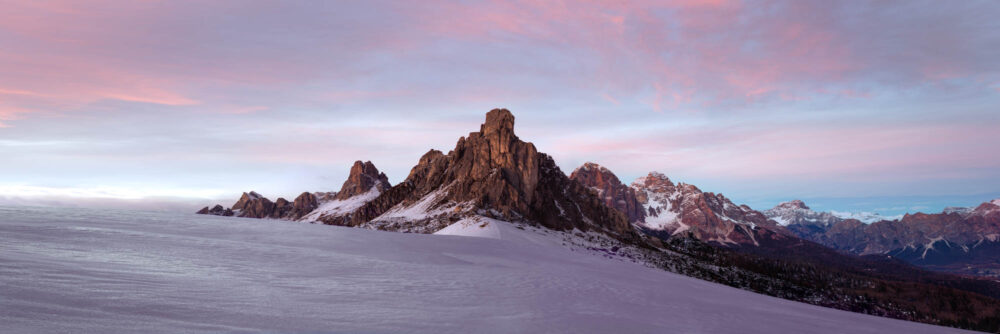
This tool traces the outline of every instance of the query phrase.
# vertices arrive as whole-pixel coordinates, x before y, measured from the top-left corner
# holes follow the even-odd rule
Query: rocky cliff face
[[[598,197],[603,200],[604,204],[625,214],[630,222],[641,222],[645,219],[646,214],[642,205],[637,199],[635,189],[624,184],[618,179],[616,175],[606,168],[592,162],[588,162],[583,165],[572,172],[570,178],[588,187],[595,192]]]
[[[627,218],[620,213],[603,205],[603,201],[581,184],[568,178],[548,155],[538,152],[534,145],[520,140],[514,133],[514,117],[507,109],[495,109],[488,112],[480,130],[459,139],[454,149],[447,154],[433,150],[424,155],[405,180],[358,209],[340,223],[347,225],[384,229],[424,232],[436,230],[469,215],[478,214],[510,221],[523,221],[536,223],[555,229],[605,230],[614,233],[624,233],[630,230]]]

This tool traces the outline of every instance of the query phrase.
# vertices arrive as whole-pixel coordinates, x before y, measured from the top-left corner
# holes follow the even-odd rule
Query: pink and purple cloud
[[[609,166],[627,180],[654,169],[752,203],[769,203],[782,197],[927,196],[1000,192],[1000,155],[991,152],[1000,138],[1000,79],[1000,6],[992,2],[875,2],[690,0],[686,1],[428,1],[424,2],[140,1],[74,1],[4,2],[0,19],[0,149],[7,158],[0,184],[7,187],[134,187],[138,189],[192,189],[191,193],[231,193],[250,187],[277,195],[336,188],[353,159],[372,160],[398,182],[426,148],[448,149],[457,137],[475,128],[485,110],[506,106],[517,114],[519,134],[555,156],[565,170],[590,159]]]

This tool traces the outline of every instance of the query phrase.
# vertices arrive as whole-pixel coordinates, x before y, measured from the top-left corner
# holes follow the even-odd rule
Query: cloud
[[[1000,63],[1000,8],[984,1],[942,5],[934,2],[726,1],[554,1],[385,2],[157,1],[59,1],[10,3],[0,14],[0,145],[7,156],[0,185],[28,180],[34,185],[120,186],[155,179],[189,188],[219,189],[246,180],[264,180],[257,190],[281,193],[335,187],[353,159],[374,160],[394,178],[403,177],[426,148],[449,149],[456,137],[475,129],[486,109],[509,106],[518,116],[518,134],[566,163],[606,159],[631,177],[655,168],[698,180],[724,179],[732,184],[751,184],[784,176],[796,178],[797,184],[780,184],[775,191],[832,193],[886,191],[874,181],[892,180],[895,191],[975,191],[1000,186],[1000,162],[984,152],[997,139]]]

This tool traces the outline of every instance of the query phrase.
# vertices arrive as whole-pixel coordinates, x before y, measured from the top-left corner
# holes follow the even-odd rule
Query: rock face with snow
[[[253,191],[248,192],[244,192],[240,198],[231,208],[233,210],[243,210],[250,206],[254,205],[252,203],[259,200],[264,198],[263,196]]]
[[[303,216],[300,220],[336,225],[344,225],[351,217],[354,210],[372,200],[385,191],[391,188],[387,176],[376,168],[371,161],[363,162],[359,161],[355,162],[350,170],[350,174],[338,192],[319,196],[316,208],[311,212]]]
[[[811,210],[802,200],[795,200],[787,202],[783,202],[771,209],[761,211],[767,216],[784,226],[795,225],[816,225],[824,227],[828,227],[842,220],[833,214],[828,212],[818,212]]]
[[[202,214],[224,215],[248,218],[265,218],[334,223],[340,222],[349,217],[351,212],[391,187],[387,177],[384,173],[379,172],[372,162],[355,161],[349,175],[339,192],[319,192],[313,193],[303,192],[292,201],[280,198],[273,202],[262,195],[253,191],[243,193],[239,200],[229,209],[223,209],[220,204],[211,209],[206,207],[195,213]]]
[[[596,192],[597,196],[603,200],[606,206],[614,208],[626,215],[630,222],[640,222],[644,220],[646,214],[642,205],[637,199],[635,189],[624,184],[618,179],[616,175],[606,168],[595,163],[588,162],[583,165],[572,172],[570,178],[590,188]]]
[[[732,201],[721,194],[703,192],[693,185],[681,183],[675,184],[666,176],[657,172],[651,172],[647,176],[637,179],[632,185],[636,192],[638,200],[643,206],[646,216],[641,225],[648,230],[674,235],[685,233],[707,242],[726,245],[758,245],[760,236],[778,237],[790,234],[785,229],[759,212],[745,205],[735,205]],[[765,231],[774,233],[761,233]]]
[[[252,191],[248,193],[244,193],[238,201],[233,205],[232,210],[237,213],[237,216],[251,218],[266,218],[270,217],[277,212],[281,210],[281,208],[276,206],[276,204],[267,198],[255,192]],[[287,201],[282,198],[279,198],[281,204],[287,204]]]
[[[367,192],[374,187],[380,191],[384,191],[390,187],[390,184],[387,177],[384,173],[380,173],[371,161],[367,161],[363,163],[357,160],[352,167],[348,178],[344,183],[340,190],[333,198],[337,200],[345,200],[354,196],[361,195]]]
[[[789,232],[762,214],[744,205],[738,206],[721,194],[707,193],[690,184],[675,184],[666,176],[656,171],[638,179],[630,186],[624,186],[610,170],[594,163],[586,163],[572,173],[571,178],[592,189],[603,201],[606,205],[626,214],[630,221],[643,229],[646,233],[664,237],[679,236],[690,236],[706,242],[729,246],[750,245],[759,245],[759,238],[763,235],[774,239],[775,234],[789,236]],[[766,230],[774,233],[761,233]]]
[[[404,181],[381,194],[355,211],[342,224],[372,228],[421,232],[433,232],[465,217],[476,214],[511,221],[528,221],[559,230],[577,228],[583,230],[598,229],[616,233],[624,233],[631,230],[627,218],[619,212],[604,205],[602,200],[581,184],[568,178],[548,155],[538,152],[532,143],[522,141],[514,134],[514,117],[507,109],[495,109],[488,112],[480,130],[459,139],[454,149],[447,154],[432,149],[423,156]]]
[[[846,219],[826,213],[818,213],[810,210],[803,204],[797,209],[791,204],[785,203],[764,212],[774,219],[788,222],[788,228],[802,238],[816,242],[832,248],[861,255],[886,254],[926,268],[961,273],[994,276],[1000,277],[1000,235],[1000,200],[994,200],[972,208],[950,208],[939,214],[918,213],[905,215],[898,219],[877,221],[869,224],[855,219]]]

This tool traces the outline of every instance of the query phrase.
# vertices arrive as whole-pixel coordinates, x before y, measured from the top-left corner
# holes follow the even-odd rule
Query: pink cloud
[[[842,124],[835,126],[820,124],[789,127],[776,124],[772,126],[734,127],[699,127],[640,133],[628,136],[595,137],[591,135],[561,136],[547,147],[560,157],[575,161],[602,159],[613,162],[625,173],[636,175],[655,169],[663,172],[710,178],[737,179],[779,179],[814,178],[820,175],[831,179],[868,180],[911,178],[931,179],[954,177],[954,167],[989,169],[1000,167],[1000,158],[983,156],[993,136],[990,124]]]
[[[751,2],[712,0],[605,2],[599,1],[526,1],[430,2],[415,6],[405,4],[339,5],[333,13],[351,13],[334,19],[291,4],[265,6],[254,3],[216,2],[208,6],[191,6],[185,2],[93,2],[86,5],[70,1],[12,4],[0,16],[0,27],[16,39],[3,43],[12,47],[0,53],[0,86],[12,92],[31,92],[34,104],[57,110],[110,99],[178,106],[202,105],[226,110],[246,87],[278,87],[294,91],[295,86],[334,81],[343,93],[334,100],[369,99],[373,94],[355,94],[350,91],[407,90],[407,96],[469,91],[518,91],[518,83],[480,82],[480,89],[464,89],[467,83],[455,80],[426,86],[430,78],[408,77],[410,70],[441,62],[457,62],[455,72],[492,72],[505,76],[514,74],[564,86],[560,92],[583,89],[585,95],[624,102],[641,101],[654,110],[701,110],[774,100],[799,101],[830,94],[848,98],[867,98],[879,92],[869,91],[863,95],[838,93],[858,90],[857,83],[880,72],[912,84],[915,78],[932,82],[981,75],[982,58],[975,40],[959,38],[968,34],[954,14],[943,13],[941,27],[925,33],[921,24],[894,22],[889,5],[863,4],[854,16],[844,14],[840,4],[825,2]],[[506,58],[477,60],[475,50],[484,44],[535,53],[518,54],[513,50]],[[534,57],[542,53],[574,67],[554,73]],[[357,89],[353,84],[372,76],[399,86]],[[223,13],[257,23],[245,25],[210,19],[212,13]],[[449,42],[461,43],[442,61],[439,48]],[[453,95],[444,97],[478,102],[479,97]],[[312,28],[302,30],[288,23],[301,21]],[[401,68],[408,74],[386,73]]]

